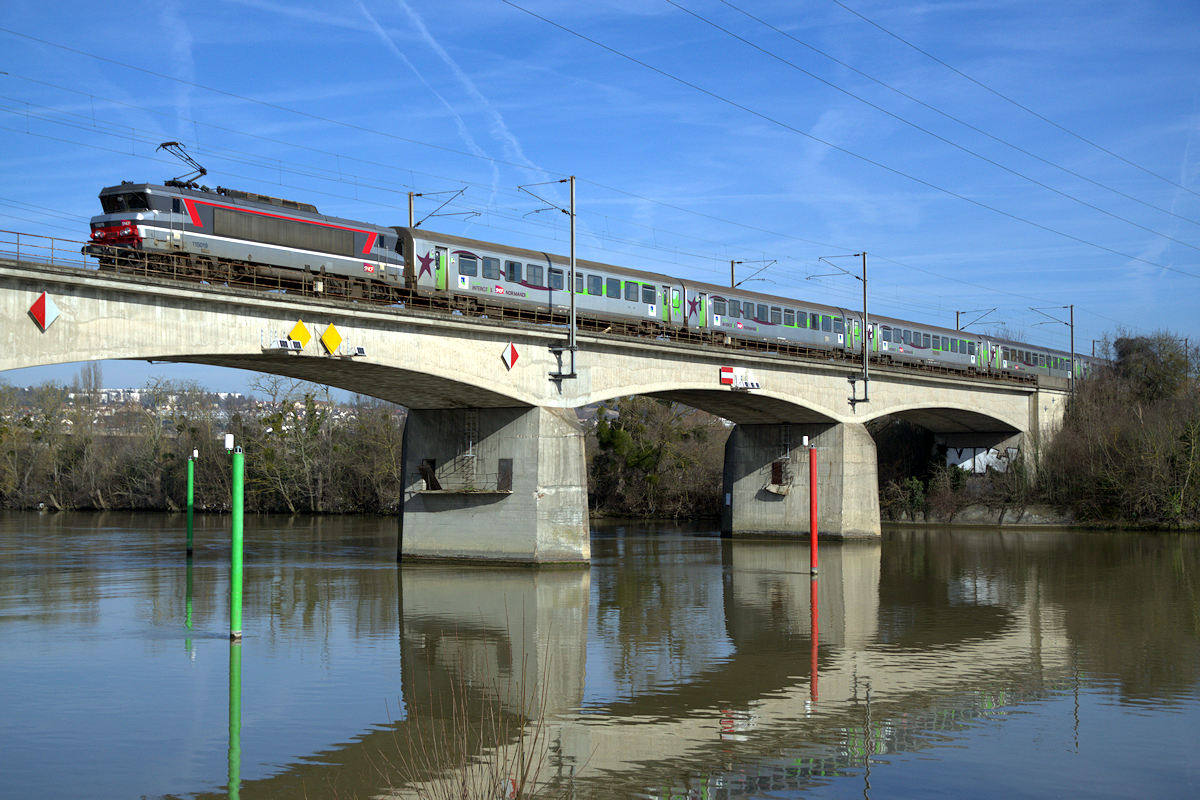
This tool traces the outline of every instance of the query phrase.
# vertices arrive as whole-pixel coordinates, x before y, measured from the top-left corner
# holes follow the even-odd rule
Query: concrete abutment
[[[802,440],[806,435],[817,450],[818,535],[841,538],[879,537],[880,525],[875,444],[864,425],[855,423],[826,423],[818,424],[768,424],[736,425],[725,447],[722,532],[729,536],[762,535],[797,537],[808,536],[810,515],[809,482],[809,454]]]
[[[410,409],[405,431],[403,491],[398,552],[400,559],[450,559],[531,564],[587,564],[590,559],[590,536],[583,429],[571,410],[521,407],[502,408]]]

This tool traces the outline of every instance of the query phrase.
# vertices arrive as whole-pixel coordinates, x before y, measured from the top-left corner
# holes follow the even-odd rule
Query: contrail
[[[469,150],[490,163],[492,172],[492,191],[495,195],[499,181],[499,169],[489,155],[475,140],[462,118],[454,108],[424,77],[421,72],[395,43],[376,19],[360,0],[356,0],[357,5],[374,30],[376,34],[388,49],[407,66],[433,96],[443,105],[453,118],[459,134]],[[429,36],[422,26],[423,36]]]
[[[520,144],[492,103],[480,92],[477,86],[431,34],[421,19],[405,0],[396,0],[397,4],[408,16],[415,30],[451,71],[463,86],[485,109],[490,120],[493,136],[501,142],[509,159],[524,164],[541,175],[547,173],[526,157]]]

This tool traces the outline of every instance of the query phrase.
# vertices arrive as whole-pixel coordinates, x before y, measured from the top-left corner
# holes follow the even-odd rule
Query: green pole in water
[[[234,641],[230,643],[229,660],[228,721],[228,776],[227,789],[229,800],[237,800],[240,796],[240,767],[241,753],[240,740],[241,718],[241,668],[242,652],[240,642]]]
[[[232,506],[230,630],[230,639],[239,641],[242,636],[243,564],[244,472],[244,454],[241,447],[235,447],[232,456]]]
[[[194,520],[194,462],[198,454],[198,450],[193,450],[192,456],[188,458],[187,471],[186,512],[187,544],[186,553],[190,558],[193,554]]]

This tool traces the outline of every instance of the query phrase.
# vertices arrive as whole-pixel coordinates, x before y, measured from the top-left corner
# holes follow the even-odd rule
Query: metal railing
[[[10,257],[17,261],[22,260],[55,265],[78,267],[87,267],[91,265],[81,251],[86,242],[12,231],[0,229],[0,257]]]

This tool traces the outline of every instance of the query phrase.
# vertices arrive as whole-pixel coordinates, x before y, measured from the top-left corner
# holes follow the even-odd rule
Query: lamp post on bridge
[[[566,287],[569,300],[569,313],[568,342],[565,348],[561,347],[550,348],[559,360],[559,372],[551,373],[550,378],[560,386],[562,380],[576,378],[576,354],[577,350],[575,285],[576,267],[576,224],[575,175],[559,180],[517,186],[518,190],[524,192],[546,204],[546,208],[534,209],[530,214],[548,210],[558,210],[569,216],[570,240],[569,273]],[[569,208],[564,208],[530,191],[529,186],[569,183]],[[564,350],[570,353],[570,367],[567,373],[562,372],[561,355]]]
[[[777,259],[751,261],[741,260],[730,260],[730,288],[735,288],[744,283],[754,280],[767,280],[755,277],[777,263]],[[743,264],[762,264],[764,265],[749,276],[739,281],[735,281],[735,266]]]
[[[1045,322],[1034,323],[1036,325],[1049,324],[1054,323],[1067,325],[1070,329],[1069,390],[1072,399],[1075,393],[1076,355],[1074,346],[1075,338],[1074,305],[1070,304],[1059,307],[1033,308],[1029,309],[1048,318]],[[1062,320],[1047,313],[1046,309],[1069,309],[1069,320]]]
[[[960,331],[969,326],[984,321],[988,315],[997,311],[996,307],[986,310],[978,310],[955,311],[956,319],[956,330]],[[961,324],[961,316],[967,314],[977,314],[981,315],[973,320],[965,324]],[[992,320],[986,320],[991,324],[1004,324],[1003,322]]]
[[[852,389],[852,395],[849,399],[852,409],[859,403],[869,402],[869,359],[871,332],[869,320],[868,303],[867,253],[864,251],[859,253],[826,257],[819,257],[819,260],[836,269],[841,273],[861,281],[863,294],[862,337],[862,379],[864,386],[863,396],[859,399],[855,386],[856,380],[852,375],[849,379]],[[861,276],[853,273],[834,263],[828,259],[847,257],[861,258]],[[813,275],[806,279],[811,279],[826,276],[822,275]]]

